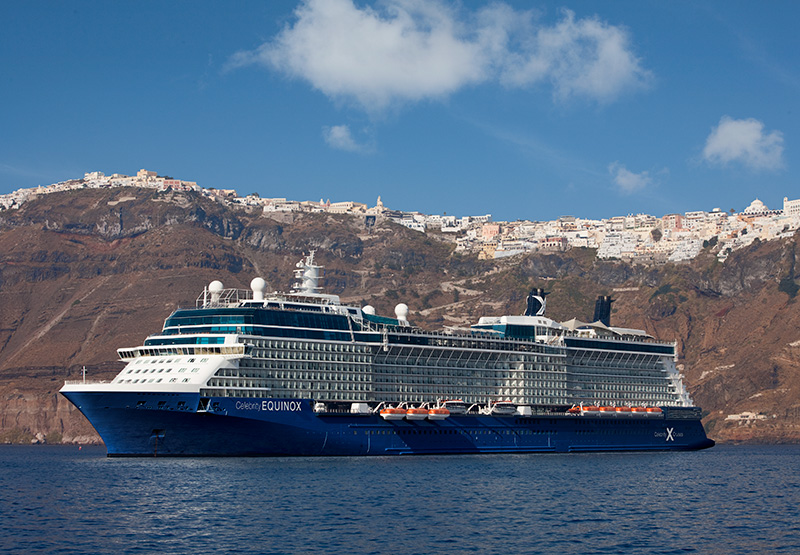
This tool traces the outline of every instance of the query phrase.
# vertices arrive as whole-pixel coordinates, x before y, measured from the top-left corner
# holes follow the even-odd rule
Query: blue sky
[[[142,167],[205,186],[300,200],[361,201],[373,206],[379,194],[389,208],[458,215],[492,214],[495,220],[549,220],[564,215],[598,218],[642,212],[655,215],[716,208],[742,210],[757,196],[771,208],[781,207],[783,197],[800,198],[796,172],[800,162],[799,130],[800,63],[799,3],[651,1],[483,2],[308,0],[304,2],[1,2],[0,18],[0,193],[81,176],[88,171],[132,174]]]

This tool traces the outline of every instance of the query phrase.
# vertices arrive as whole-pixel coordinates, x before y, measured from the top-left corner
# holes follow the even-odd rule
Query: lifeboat
[[[615,407],[602,406],[604,407],[599,407],[598,411],[600,416],[607,417],[612,417],[616,415]]]
[[[629,407],[616,407],[615,409],[615,413],[617,417],[627,417],[632,416],[632,409]]]
[[[644,407],[633,407],[632,406],[631,411],[632,416],[647,416],[647,409]]]
[[[516,405],[510,401],[497,401],[492,405],[491,410],[491,414],[501,416],[515,415],[516,411]]]
[[[581,407],[581,414],[585,416],[598,416],[600,413],[600,409],[596,406],[591,405],[589,406],[585,406]]]
[[[458,415],[465,414],[468,408],[467,403],[460,399],[456,399],[452,400],[446,400],[442,403],[442,407],[448,410],[450,414],[454,415]]]
[[[413,408],[413,407],[406,410],[406,414],[405,416],[407,420],[423,420],[427,418],[429,413],[428,409],[420,408]]]
[[[443,420],[450,416],[450,411],[446,408],[441,407],[437,407],[428,410],[427,418],[430,420]]]
[[[646,415],[649,417],[659,417],[663,415],[663,412],[661,408],[657,407],[647,407],[646,410]]]
[[[567,410],[567,414],[574,415],[580,415],[582,411],[581,407],[575,406],[573,406],[573,407]]]
[[[380,416],[385,420],[402,420],[406,415],[406,409],[398,408],[388,407],[380,410]]]

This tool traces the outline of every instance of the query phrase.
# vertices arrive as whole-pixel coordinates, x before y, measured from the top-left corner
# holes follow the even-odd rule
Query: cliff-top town
[[[83,177],[36,188],[20,189],[0,197],[0,211],[19,208],[22,204],[45,194],[88,188],[139,187],[160,190],[193,191],[233,207],[260,207],[266,217],[278,217],[300,212],[320,212],[372,216],[392,220],[409,228],[422,232],[434,230],[452,238],[458,252],[476,253],[481,258],[500,258],[533,251],[562,251],[575,247],[597,248],[597,258],[615,258],[644,263],[678,262],[692,259],[706,246],[713,246],[723,261],[731,251],[748,245],[757,240],[766,241],[792,235],[800,226],[800,200],[784,199],[782,209],[771,210],[757,198],[740,213],[722,211],[717,208],[710,211],[694,211],[657,217],[645,214],[617,216],[597,221],[571,216],[563,216],[553,221],[533,221],[493,222],[490,215],[461,217],[424,214],[394,210],[384,206],[379,196],[374,208],[359,202],[297,201],[280,198],[261,198],[255,194],[241,197],[232,189],[202,188],[195,183],[160,176],[155,172],[142,169],[134,176],[115,174],[108,176],[101,172],[88,172]]]

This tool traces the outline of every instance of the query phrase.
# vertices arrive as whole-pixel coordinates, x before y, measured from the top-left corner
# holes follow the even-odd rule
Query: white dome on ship
[[[267,285],[265,280],[260,277],[256,277],[251,281],[250,286],[253,293],[253,300],[258,301],[264,301],[264,293],[266,290]]]
[[[395,312],[397,319],[401,322],[407,322],[407,320],[409,309],[407,305],[403,303],[399,303],[395,308]]]
[[[375,315],[376,312],[374,307],[370,305],[365,305],[367,306],[363,307],[362,312],[369,315]]]
[[[211,303],[215,304],[219,302],[221,295],[224,289],[222,282],[218,280],[214,280],[209,284],[208,289],[211,299]]]

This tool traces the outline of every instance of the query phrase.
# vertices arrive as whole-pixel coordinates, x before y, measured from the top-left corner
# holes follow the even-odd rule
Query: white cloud
[[[622,164],[615,162],[608,166],[609,172],[612,176],[614,183],[623,194],[631,194],[646,188],[654,182],[647,171],[642,172],[637,174],[630,171]]]
[[[613,100],[626,89],[644,86],[651,80],[651,73],[643,68],[640,61],[631,50],[627,33],[624,29],[607,24],[596,18],[576,20],[573,11],[563,10],[563,19],[554,26],[537,28],[534,35],[522,52],[509,54],[502,61],[504,65],[502,75],[504,82],[522,86],[545,80],[551,81],[556,96],[564,98],[572,96],[583,96],[603,101]]]
[[[360,144],[353,138],[348,125],[337,125],[339,126],[323,127],[323,137],[326,143],[333,148],[353,152],[362,152],[366,150],[365,146]]]
[[[722,117],[717,127],[713,128],[707,139],[703,152],[703,158],[709,163],[722,166],[737,162],[752,169],[761,169],[774,170],[783,167],[783,134],[779,131],[765,132],[764,124],[758,120],[752,118],[736,120],[726,115]]]
[[[466,86],[494,81],[513,87],[527,87],[544,82],[550,83],[557,98],[580,96],[600,101],[612,100],[625,91],[645,84],[651,77],[631,50],[626,30],[592,18],[576,20],[573,12],[563,11],[561,20],[552,27],[537,24],[533,12],[519,12],[499,2],[472,14],[435,0],[386,0],[377,7],[356,7],[351,0],[305,0],[295,11],[295,20],[270,41],[251,51],[237,52],[227,63],[228,69],[254,64],[259,64],[304,80],[331,98],[354,100],[367,111],[380,111],[398,102],[444,97]]]

